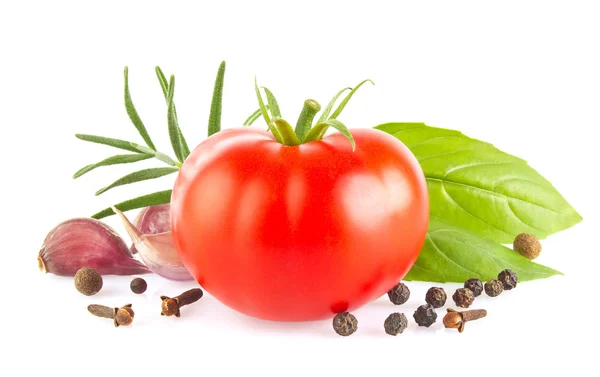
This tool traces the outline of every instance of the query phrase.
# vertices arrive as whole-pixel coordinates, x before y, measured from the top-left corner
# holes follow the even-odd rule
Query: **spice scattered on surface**
[[[357,330],[358,326],[358,322],[355,316],[348,312],[343,312],[337,314],[333,319],[333,327],[336,333],[342,336],[348,336],[353,334]]]
[[[114,308],[102,305],[93,304],[88,306],[88,311],[95,316],[100,317],[112,319],[115,327],[124,326],[129,326],[133,322],[134,316],[134,312],[131,304],[127,304],[120,308]]]
[[[130,288],[133,293],[137,294],[141,294],[145,292],[147,288],[147,282],[142,278],[134,278],[131,282],[130,284]]]
[[[425,327],[429,327],[436,322],[437,318],[437,314],[432,306],[428,304],[425,304],[418,307],[416,311],[414,312],[413,317],[418,325]]]
[[[539,240],[535,235],[526,233],[522,233],[517,235],[513,242],[513,249],[521,255],[525,257],[530,260],[536,259],[540,255],[542,248],[542,246]]]
[[[79,269],[76,273],[74,277],[74,284],[77,290],[84,295],[89,296],[95,295],[102,289],[103,285],[103,280],[100,274],[94,269],[88,267],[84,267]]]
[[[483,291],[483,284],[481,280],[476,278],[472,278],[467,280],[466,280],[464,284],[464,288],[470,289],[473,293],[474,297],[476,297],[480,296]]]
[[[461,333],[463,332],[464,328],[466,322],[476,320],[484,317],[487,315],[487,311],[483,309],[478,309],[459,312],[452,309],[448,307],[446,314],[443,319],[443,323],[446,328],[456,328]]]
[[[473,292],[470,289],[466,288],[460,288],[455,291],[455,292],[452,297],[456,305],[457,306],[463,308],[468,308],[473,302],[475,297]]]
[[[199,288],[194,288],[187,291],[176,297],[172,298],[165,296],[161,296],[162,303],[161,308],[162,308],[161,315],[166,316],[173,316],[180,317],[180,308],[186,305],[188,305],[197,301],[203,296],[203,291]]]
[[[518,280],[517,276],[515,272],[509,269],[504,270],[498,274],[498,279],[503,285],[504,290],[511,290],[514,288],[516,288]]]
[[[401,305],[408,301],[410,294],[410,290],[406,285],[400,282],[395,286],[388,292],[388,296],[391,302],[396,305]]]
[[[500,295],[504,290],[503,284],[498,280],[496,279],[492,279],[485,283],[484,288],[485,291],[488,296],[492,297],[496,297]]]
[[[405,314],[401,313],[393,313],[388,316],[384,322],[384,329],[387,334],[395,336],[403,332],[407,328],[408,324],[407,318],[406,318]]]
[[[425,301],[431,305],[435,308],[439,308],[444,306],[447,300],[447,296],[443,288],[439,287],[430,287],[426,294]]]

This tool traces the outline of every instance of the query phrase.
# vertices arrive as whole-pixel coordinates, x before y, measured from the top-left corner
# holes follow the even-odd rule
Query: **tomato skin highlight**
[[[269,132],[248,128],[230,128],[215,134],[196,147],[184,163],[175,183],[171,199],[171,227],[174,241],[183,263],[202,287],[214,297],[234,310],[261,319],[283,321],[304,321],[331,318],[338,312],[356,309],[380,297],[404,277],[417,258],[425,239],[429,217],[428,193],[424,175],[415,157],[406,146],[390,135],[375,129],[351,129],[356,145],[355,152],[344,135],[334,133],[320,140],[296,146],[286,146],[277,142]]]

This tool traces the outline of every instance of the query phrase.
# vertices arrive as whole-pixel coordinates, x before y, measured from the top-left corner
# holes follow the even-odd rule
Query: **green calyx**
[[[294,146],[322,139],[329,128],[332,127],[336,129],[348,139],[352,146],[353,150],[355,149],[355,142],[348,128],[340,121],[336,119],[341,113],[356,91],[366,82],[375,83],[368,79],[361,82],[354,88],[345,88],[338,92],[323,110],[318,120],[314,123],[314,119],[321,109],[321,105],[316,101],[312,99],[307,99],[297,120],[295,129],[286,121],[282,117],[278,102],[273,94],[268,88],[262,87],[265,93],[267,100],[266,105],[257,82],[255,78],[255,90],[259,105],[259,109],[249,116],[244,125],[249,126],[261,116],[268,126],[268,130],[272,132],[276,140],[281,143],[288,146]],[[338,99],[346,90],[350,90],[333,112],[332,111]]]

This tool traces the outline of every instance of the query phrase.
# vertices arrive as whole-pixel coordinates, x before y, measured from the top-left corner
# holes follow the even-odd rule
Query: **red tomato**
[[[356,151],[342,134],[334,133],[320,140],[296,146],[281,145],[270,133],[250,128],[235,128],[221,131],[201,143],[184,162],[173,189],[171,201],[171,222],[174,240],[182,261],[201,286],[222,303],[242,313],[267,320],[300,321],[330,318],[336,313],[360,307],[382,296],[406,274],[417,258],[425,238],[429,216],[428,194],[424,175],[416,159],[406,146],[390,135],[375,129],[351,129],[356,145]]]

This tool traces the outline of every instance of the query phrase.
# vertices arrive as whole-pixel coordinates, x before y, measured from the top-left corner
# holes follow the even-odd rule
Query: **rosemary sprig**
[[[145,146],[137,143],[108,137],[84,134],[75,134],[78,139],[88,142],[105,145],[132,152],[134,154],[124,154],[111,156],[98,162],[84,166],[73,175],[74,180],[99,167],[121,164],[129,164],[154,158],[170,166],[167,167],[157,167],[149,168],[130,173],[118,179],[97,191],[95,195],[99,195],[113,188],[134,183],[161,177],[178,172],[190,152],[188,145],[179,125],[174,99],[175,77],[171,74],[169,82],[160,67],[156,66],[155,70],[167,107],[167,121],[170,139],[175,154],[174,158],[158,150],[152,140],[134,105],[129,88],[129,71],[127,66],[124,70],[124,99],[127,115],[143,140]],[[208,129],[209,136],[221,130],[221,113],[225,65],[224,60],[219,66],[211,103]],[[172,190],[164,190],[123,201],[113,206],[123,212],[150,206],[169,203]],[[114,215],[114,211],[109,207],[91,216],[99,219],[109,216]]]

